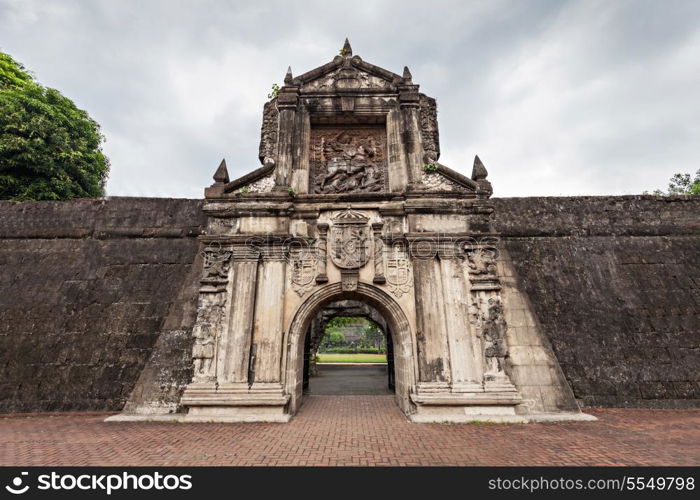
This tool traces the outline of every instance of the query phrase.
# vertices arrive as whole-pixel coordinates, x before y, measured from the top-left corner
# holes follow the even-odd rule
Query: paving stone
[[[500,465],[508,466],[583,465],[700,465],[700,410],[588,409],[600,420],[593,422],[515,424],[420,424],[407,422],[391,396],[309,396],[295,418],[288,424],[257,423],[239,424],[109,423],[103,421],[107,414],[83,413],[48,416],[44,414],[0,419],[0,466],[165,466],[240,465],[309,466]]]

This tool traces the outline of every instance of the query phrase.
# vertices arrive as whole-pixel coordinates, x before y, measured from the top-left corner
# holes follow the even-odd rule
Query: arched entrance
[[[303,396],[304,346],[309,327],[315,316],[329,303],[341,300],[351,300],[365,303],[375,309],[385,319],[392,341],[395,381],[395,396],[398,406],[407,414],[414,413],[410,397],[410,388],[414,386],[416,369],[412,336],[409,321],[400,306],[386,293],[374,286],[359,282],[355,291],[342,290],[341,282],[327,285],[308,297],[298,309],[291,323],[286,344],[287,350],[285,364],[285,392],[290,396],[289,413],[294,415],[301,405]]]
[[[384,319],[376,309],[364,302],[346,299],[329,303],[322,308],[312,321],[305,340],[304,353],[304,394],[319,395],[370,395],[393,394],[395,387],[393,355],[393,348],[390,331]]]

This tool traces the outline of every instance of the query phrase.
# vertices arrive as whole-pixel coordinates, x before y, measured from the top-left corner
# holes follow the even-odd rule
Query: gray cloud
[[[423,91],[438,99],[443,162],[467,174],[476,152],[485,161],[498,196],[635,193],[665,186],[672,173],[700,169],[700,3],[693,1],[489,1],[475,2],[453,1],[244,1],[60,1],[0,0],[0,47],[33,70],[41,83],[60,89],[101,123],[112,168],[108,189],[110,195],[200,197],[221,157],[226,157],[233,177],[258,167],[257,150],[262,107],[272,82],[280,82],[290,63],[296,75],[333,59],[347,35],[362,58],[398,73],[407,64]]]

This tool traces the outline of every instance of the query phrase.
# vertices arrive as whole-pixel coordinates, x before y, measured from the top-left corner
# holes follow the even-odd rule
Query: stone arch
[[[348,299],[364,302],[375,308],[384,318],[391,333],[394,351],[395,369],[395,396],[398,405],[407,415],[413,413],[413,406],[410,400],[410,391],[416,380],[416,364],[414,352],[414,344],[409,321],[399,304],[385,292],[374,286],[360,282],[354,291],[343,290],[340,282],[326,285],[305,299],[296,311],[287,334],[286,345],[287,349],[285,362],[284,379],[285,391],[290,397],[288,413],[295,414],[302,402],[303,382],[303,358],[304,340],[312,320],[319,311],[327,304],[334,301]]]

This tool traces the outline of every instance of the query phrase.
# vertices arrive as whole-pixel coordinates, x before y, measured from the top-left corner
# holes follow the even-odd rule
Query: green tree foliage
[[[700,195],[700,169],[696,172],[694,177],[690,174],[686,173],[684,174],[678,173],[674,174],[670,180],[667,193],[657,189],[652,193],[656,195]],[[643,193],[648,195],[648,192]]]
[[[326,332],[322,341],[321,346],[322,348],[337,347],[343,346],[345,343],[345,339],[344,335],[340,332],[335,330],[331,330]]]
[[[386,346],[386,339],[383,332],[377,323],[364,317],[336,316],[331,319],[325,326],[324,335],[320,345],[320,349],[325,352],[334,348],[348,348],[349,351],[354,350],[371,348],[381,352],[385,350]],[[362,330],[360,338],[352,341],[348,340],[345,334],[350,330],[358,328],[359,326]]]
[[[669,185],[668,194],[700,195],[700,168],[695,174],[694,178],[689,174],[684,174],[676,173],[671,179]]]
[[[363,334],[362,344],[365,344],[361,347],[375,347],[379,349],[383,348],[385,345],[385,338],[384,334],[378,324],[373,321],[367,321],[367,324],[364,329]]]
[[[103,138],[98,124],[84,111],[77,108],[73,102],[54,89],[41,86],[24,67],[7,54],[0,52],[0,199],[19,200],[59,200],[83,197],[104,197],[104,188],[110,164],[101,149]]]

